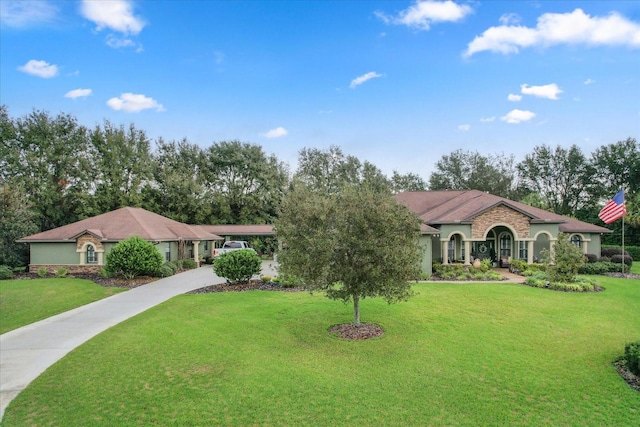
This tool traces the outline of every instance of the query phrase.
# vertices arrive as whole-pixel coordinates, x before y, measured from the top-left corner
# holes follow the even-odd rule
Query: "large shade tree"
[[[470,151],[458,149],[448,155],[444,155],[435,165],[435,171],[430,175],[429,186],[431,190],[476,190],[485,191],[506,198],[515,198],[516,170],[514,162],[514,156],[496,155],[484,155],[476,151]]]
[[[271,223],[276,214],[276,210],[288,181],[288,169],[273,155],[266,155],[260,146],[235,140],[216,143],[205,150],[205,177],[207,181],[206,188],[210,195],[213,220],[219,223],[239,224],[256,223]]]
[[[381,297],[390,303],[405,300],[412,295],[410,281],[419,275],[421,253],[419,242],[419,219],[405,207],[397,203],[389,193],[377,191],[366,186],[346,186],[330,194],[296,180],[283,202],[280,214],[276,224],[276,235],[287,247],[279,256],[281,275],[298,278],[308,290],[323,292],[328,298],[353,303],[354,315],[353,326],[360,326],[360,301],[369,297]]]
[[[588,207],[592,202],[590,195],[592,190],[594,173],[593,169],[578,146],[574,145],[567,149],[560,146],[553,148],[546,145],[535,146],[531,154],[526,155],[524,160],[517,165],[520,181],[522,185],[532,192],[538,194],[547,208],[560,215],[576,216],[577,212]]]

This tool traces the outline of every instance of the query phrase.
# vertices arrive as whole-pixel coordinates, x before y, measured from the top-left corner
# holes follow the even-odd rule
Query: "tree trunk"
[[[355,296],[353,297],[354,305],[354,326],[359,327],[360,325],[360,312],[359,301],[359,297]]]

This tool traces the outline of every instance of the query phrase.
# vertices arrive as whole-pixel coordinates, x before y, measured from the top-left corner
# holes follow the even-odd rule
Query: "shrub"
[[[297,277],[292,275],[288,275],[280,278],[279,286],[286,288],[290,288],[303,286],[302,285],[302,281]]]
[[[623,261],[627,266],[631,267],[633,261],[631,257],[628,255],[624,255],[616,254],[618,255],[613,255],[611,258],[611,262],[620,265]]]
[[[185,260],[175,260],[170,262],[175,266],[176,272],[182,270],[183,268],[183,261]]]
[[[625,246],[625,249],[628,254],[635,260],[640,260],[640,246]]]
[[[112,276],[112,273],[105,267],[101,267],[99,271],[99,275],[102,277],[108,278]]]
[[[254,250],[236,250],[230,252],[224,253],[216,258],[213,265],[214,274],[227,279],[233,283],[249,281],[253,275],[261,273],[261,260]]]
[[[136,236],[133,236],[116,244],[113,248],[107,255],[106,266],[109,271],[115,274],[121,274],[128,280],[140,275],[156,275],[163,264],[163,257],[152,243]]]
[[[58,278],[62,278],[67,276],[68,270],[67,269],[63,267],[60,267],[56,270],[55,275]]]
[[[631,372],[640,377],[640,341],[636,342],[628,343],[625,347],[625,359],[628,367]]]
[[[184,259],[183,261],[182,259],[182,264],[183,268],[188,270],[193,269],[195,269],[197,266],[196,262],[192,259]]]
[[[207,264],[213,264],[213,258],[209,256],[205,256],[207,257],[204,257],[204,263]]]
[[[595,263],[587,264],[582,265],[579,269],[579,274],[602,275],[608,273],[618,273],[622,271],[621,263],[614,263],[610,261],[600,261]],[[629,267],[625,265],[625,272],[629,272]]]
[[[580,248],[571,243],[566,233],[559,233],[552,252],[546,249],[542,251],[547,266],[547,276],[549,281],[553,282],[574,283],[580,267],[585,264],[585,259]]]
[[[172,275],[178,272],[178,266],[173,262],[165,262],[162,267],[164,267],[168,269],[171,269],[172,273]]]
[[[174,275],[176,271],[175,270],[170,263],[164,263],[160,268],[157,273],[158,276],[163,277],[168,277]]]
[[[594,263],[598,261],[598,256],[595,254],[586,253],[585,256],[587,260],[588,263]]]
[[[44,267],[39,267],[37,271],[37,275],[41,278],[43,278],[47,276],[47,269]]]
[[[10,267],[9,267],[5,265],[0,265],[0,280],[7,280],[12,278],[13,276],[13,272]]]
[[[272,279],[272,277],[270,276],[268,276],[264,275],[266,276],[261,276],[261,278],[262,282],[267,283],[271,283]]]
[[[623,250],[619,247],[615,246],[609,246],[607,247],[603,247],[601,250],[601,257],[605,257],[610,258],[614,255],[621,255]]]

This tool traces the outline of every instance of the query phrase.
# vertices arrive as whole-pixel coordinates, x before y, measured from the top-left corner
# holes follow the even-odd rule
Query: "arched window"
[[[571,238],[571,243],[578,247],[581,247],[582,245],[582,241],[580,236],[578,235],[573,235]]]
[[[89,264],[97,264],[98,260],[97,258],[97,254],[93,245],[89,244],[86,248],[86,263]]]

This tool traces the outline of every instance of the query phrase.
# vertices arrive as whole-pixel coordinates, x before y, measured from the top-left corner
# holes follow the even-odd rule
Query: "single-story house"
[[[61,267],[66,268],[71,273],[96,272],[105,264],[107,253],[119,242],[133,236],[138,236],[153,243],[158,250],[167,261],[189,258],[200,261],[207,252],[210,254],[215,241],[223,240],[223,238],[200,227],[181,223],[141,208],[126,207],[43,232],[22,238],[17,242],[30,244],[30,259],[29,272],[36,272],[43,267],[52,272]]]
[[[580,247],[585,254],[601,255],[601,234],[612,232],[609,229],[560,215],[541,209],[476,190],[465,191],[431,191],[403,192],[396,195],[396,199],[416,214],[423,221],[421,242],[425,250],[422,267],[424,271],[431,272],[431,262],[440,262],[444,264],[458,262],[468,265],[476,258],[490,258],[498,264],[507,264],[513,259],[520,259],[531,263],[541,259],[541,250],[546,249],[551,250],[560,232],[568,234],[571,242]]]
[[[422,220],[420,242],[423,249],[422,271],[431,273],[433,261],[445,264],[456,262],[468,265],[476,258],[483,259],[488,258],[500,265],[508,264],[512,259],[520,259],[532,263],[541,259],[542,249],[552,249],[559,233],[567,233],[572,243],[580,247],[585,254],[601,255],[601,234],[612,232],[606,228],[559,215],[521,203],[476,190],[460,191],[435,191],[403,192],[396,195],[396,200],[410,209]],[[198,261],[211,255],[216,243],[243,236],[274,236],[273,225],[187,225],[139,208],[126,207],[117,210],[23,238],[17,241],[30,244],[31,254],[29,270],[34,272],[43,267],[53,271],[59,267],[65,267],[70,272],[98,271],[105,263],[107,253],[118,242],[135,235],[152,242],[167,261],[188,258]]]

